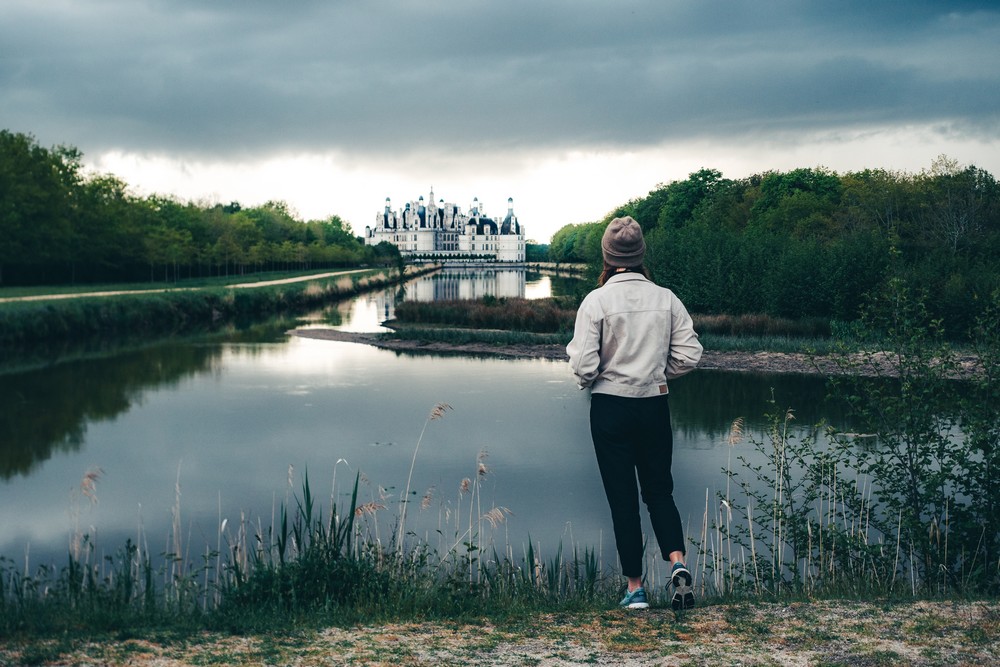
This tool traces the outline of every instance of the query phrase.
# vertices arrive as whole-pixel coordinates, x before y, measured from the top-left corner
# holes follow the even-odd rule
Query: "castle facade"
[[[436,204],[432,187],[429,202],[425,204],[424,196],[407,203],[401,211],[392,210],[390,197],[386,197],[384,210],[376,214],[375,224],[365,228],[365,243],[372,246],[384,241],[397,246],[404,256],[439,260],[517,262],[525,262],[525,232],[513,211],[513,199],[509,197],[507,215],[499,222],[487,216],[476,197],[466,214],[458,205],[440,200]]]

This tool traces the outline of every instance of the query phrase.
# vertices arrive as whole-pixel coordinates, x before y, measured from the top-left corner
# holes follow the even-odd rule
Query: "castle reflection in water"
[[[467,268],[447,268],[415,279],[407,283],[404,289],[370,292],[342,305],[342,321],[334,328],[350,331],[376,331],[383,330],[381,323],[395,318],[395,305],[400,301],[428,302],[450,300],[474,300],[489,295],[501,298],[539,298],[551,295],[551,288],[547,278],[543,277],[529,286],[524,268]]]
[[[475,300],[486,296],[524,298],[526,287],[526,274],[523,268],[445,268],[440,271],[421,277],[406,287],[406,300],[425,302],[448,300]]]

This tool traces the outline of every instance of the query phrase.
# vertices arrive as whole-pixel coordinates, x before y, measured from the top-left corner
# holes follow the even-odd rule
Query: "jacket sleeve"
[[[703,348],[693,327],[693,320],[680,300],[675,298],[672,310],[672,322],[666,371],[667,380],[679,377],[688,373],[696,367],[702,355]]]
[[[578,309],[575,324],[574,335],[566,349],[569,359],[570,367],[581,390],[590,387],[599,374],[601,334],[601,318],[595,313],[589,301],[585,299]]]

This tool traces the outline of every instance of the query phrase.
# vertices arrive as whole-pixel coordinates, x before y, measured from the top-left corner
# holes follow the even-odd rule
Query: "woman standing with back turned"
[[[672,564],[673,609],[693,607],[692,575],[684,564],[685,551],[683,529],[672,494],[672,440],[667,381],[693,371],[701,357],[702,348],[686,308],[672,292],[651,282],[643,265],[645,244],[640,226],[631,216],[612,220],[601,239],[604,265],[598,288],[587,295],[578,309],[573,338],[567,348],[570,365],[581,389],[591,388],[590,424],[596,455],[611,512],[622,573],[628,579],[627,592],[620,605],[629,608],[648,608],[648,600],[642,584],[643,541],[639,508],[639,488],[661,551]]]

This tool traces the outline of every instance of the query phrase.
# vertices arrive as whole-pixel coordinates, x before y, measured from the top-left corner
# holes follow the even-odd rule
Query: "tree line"
[[[726,179],[718,170],[702,169],[682,181],[668,183],[615,209],[599,222],[568,225],[556,232],[549,245],[550,262],[588,262],[595,276],[601,264],[600,240],[607,223],[614,217],[631,214],[643,228],[647,242],[646,264],[656,281],[675,290],[692,311],[704,313],[760,313],[792,318],[818,316],[841,321],[855,321],[862,306],[896,277],[924,294],[931,313],[946,322],[952,335],[963,335],[1000,285],[1000,188],[992,174],[974,166],[963,166],[943,155],[928,169],[917,174],[876,168],[841,174],[822,168],[802,168],[784,172],[771,171],[740,179]]]
[[[184,277],[239,274],[264,270],[295,270],[369,264],[395,264],[399,253],[390,243],[369,247],[351,233],[350,226],[337,215],[325,220],[299,221],[284,202],[271,201],[248,209],[238,203],[203,205],[157,195],[141,197],[130,194],[127,184],[112,175],[83,173],[80,150],[69,146],[41,147],[31,135],[0,129],[0,285],[138,281],[172,281]]]

